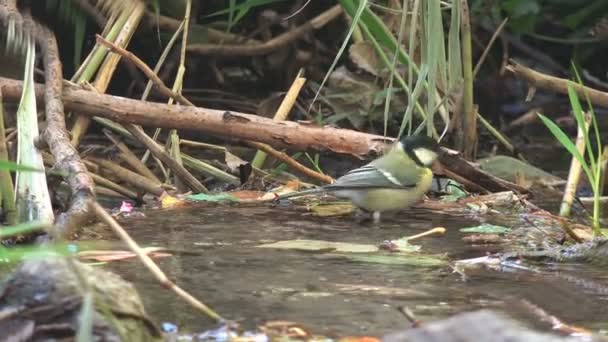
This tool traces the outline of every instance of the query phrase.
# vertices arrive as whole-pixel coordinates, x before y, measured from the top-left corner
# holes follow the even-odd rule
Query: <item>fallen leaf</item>
[[[82,251],[77,253],[78,258],[82,260],[92,260],[101,262],[105,262],[121,260],[133,258],[137,257],[137,255],[131,251],[113,250],[90,250],[86,251]],[[165,248],[159,247],[144,247],[143,250],[147,255],[154,258],[159,257],[167,257],[172,255],[169,253],[163,252]]]
[[[322,240],[317,240],[298,239],[294,240],[284,240],[266,244],[259,245],[256,247],[263,248],[290,249],[296,250],[315,251],[349,252],[347,253],[366,253],[378,251],[378,247],[373,245],[326,241]]]
[[[239,202],[239,198],[238,198],[228,193],[208,194],[202,193],[197,194],[193,194],[185,196],[185,198],[192,201],[201,202]]]
[[[258,201],[263,199],[266,194],[266,192],[260,191],[244,190],[240,190],[238,191],[233,191],[226,193],[228,194],[232,196],[233,196],[241,201]]]
[[[187,203],[183,200],[173,196],[169,195],[166,192],[161,195],[160,200],[160,204],[162,209],[178,207],[183,205]]]
[[[491,234],[502,234],[507,233],[511,231],[511,229],[506,227],[496,225],[488,224],[483,224],[476,226],[472,227],[462,228],[458,231],[465,233]]]
[[[384,254],[346,253],[342,254],[338,253],[329,253],[322,256],[330,258],[336,257],[343,258],[358,262],[373,263],[391,265],[401,265],[423,267],[433,267],[445,265],[447,261],[443,259],[443,256],[438,256],[415,254],[396,253]]]
[[[331,204],[319,204],[312,206],[310,210],[311,210],[314,216],[324,217],[339,216],[346,215],[351,213],[355,211],[355,206],[351,203],[333,203]]]

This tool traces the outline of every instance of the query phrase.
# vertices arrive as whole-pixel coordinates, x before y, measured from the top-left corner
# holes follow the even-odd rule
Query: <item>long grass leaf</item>
[[[84,342],[93,341],[93,330],[94,308],[94,299],[93,292],[90,290],[84,293],[81,307],[81,311],[79,317],[79,325],[76,337],[76,342]]]
[[[24,87],[17,114],[18,142],[18,153],[17,162],[38,169],[44,169],[42,156],[34,142],[39,135],[36,101],[34,90],[34,82],[35,46],[32,38],[27,38],[27,48],[24,79]],[[16,205],[19,222],[37,221],[52,222],[54,218],[50,197],[44,173],[27,171],[18,171],[16,177]]]
[[[568,95],[573,114],[577,123],[577,126],[584,128],[586,127],[585,118],[585,114],[582,108],[580,101],[572,83],[573,82],[568,81],[567,87]],[[589,157],[590,161],[590,166],[592,170],[595,170],[595,155],[593,151],[592,147],[590,143],[589,134],[587,129],[583,129],[583,134],[585,142],[586,147],[586,151]]]
[[[18,164],[13,162],[4,160],[0,160],[0,170],[16,171],[33,172],[44,172],[44,170],[33,167],[32,167],[25,165]]]
[[[19,235],[24,235],[32,232],[44,230],[50,227],[49,223],[39,222],[30,222],[11,226],[4,226],[0,231],[0,240]]]
[[[588,164],[584,158],[579,152],[576,148],[575,144],[571,141],[569,137],[564,133],[562,129],[557,126],[554,122],[545,116],[539,113],[538,115],[545,125],[555,137],[570,154],[575,157],[582,167],[589,180],[593,181],[594,176],[590,169]]]
[[[355,29],[359,22],[362,14],[367,6],[367,0],[360,0],[359,5],[356,11],[352,17],[352,23],[342,44],[331,65],[322,81],[320,86],[313,99],[311,102],[309,109],[310,110],[317,99],[321,91],[345,50]],[[341,1],[344,7],[344,3],[349,1]]]

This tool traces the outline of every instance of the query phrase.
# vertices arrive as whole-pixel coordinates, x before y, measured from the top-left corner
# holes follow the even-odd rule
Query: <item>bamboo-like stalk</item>
[[[139,189],[152,194],[156,196],[161,196],[165,191],[160,183],[153,182],[147,178],[116,164],[110,161],[98,158],[88,158],[97,164],[101,167],[106,169],[118,178],[125,182],[130,184]]]
[[[240,185],[240,180],[236,177],[219,169],[200,160],[190,156],[182,152],[182,158],[185,166],[198,171],[204,174],[212,177],[219,180],[236,186]]]
[[[581,174],[581,164],[573,155],[572,157],[568,177],[560,207],[559,215],[565,217],[569,217],[571,212],[571,207],[575,197]],[[590,120],[589,116],[585,116],[585,127],[578,126],[576,142],[576,148],[581,155],[583,155],[586,147],[585,137],[590,125]]]
[[[113,43],[124,46],[128,45],[142,18],[145,11],[145,7],[142,1],[134,1],[131,11],[124,11],[121,17],[128,16],[123,26],[117,26],[121,29]],[[99,69],[95,80],[93,83],[94,88],[101,93],[105,92],[120,60],[121,56],[117,54],[107,54],[103,63]],[[72,145],[77,147],[89,126],[91,121],[90,117],[83,115],[78,115],[71,131],[72,135]]]
[[[6,220],[9,225],[13,225],[17,223],[17,215],[14,198],[14,186],[10,172],[8,170],[0,169],[0,208],[2,208],[5,214]],[[2,95],[1,88],[0,91],[0,161],[8,161],[9,159],[7,146],[5,136],[4,116]]]
[[[303,75],[301,70],[295,78],[293,82],[276,112],[273,119],[277,121],[283,121],[287,120],[289,113],[293,107],[302,88],[306,81],[306,79],[300,75]],[[267,156],[266,151],[258,150],[255,155],[251,163],[253,167],[262,168]]]
[[[133,152],[121,141],[118,138],[107,131],[104,131],[104,133],[115,145],[119,150],[124,161],[128,163],[135,171],[157,183],[162,183],[148,168],[145,164],[141,162]]]
[[[191,0],[186,0],[185,12],[183,21],[185,29],[183,30],[179,64],[178,69],[172,89],[173,93],[182,96],[182,91],[185,73],[186,73],[186,49],[188,45],[188,36],[192,2]],[[180,138],[177,130],[172,128],[169,132],[169,148],[170,154],[178,166],[183,166],[182,156],[180,150]],[[186,190],[186,186],[182,181],[178,175],[176,175],[173,182],[180,191],[185,192]],[[172,104],[173,99],[169,99],[169,104]]]
[[[476,111],[474,107],[473,88],[473,67],[472,44],[472,40],[470,20],[470,12],[467,0],[460,0],[462,13],[461,22],[462,46],[463,78],[464,82],[463,117],[461,129],[463,137],[460,147],[464,157],[470,160],[475,158],[477,143],[477,118]]]
[[[96,190],[101,186],[120,194],[123,196],[134,199],[137,199],[138,197],[137,193],[108,179],[93,172],[89,172],[94,181],[96,185]]]

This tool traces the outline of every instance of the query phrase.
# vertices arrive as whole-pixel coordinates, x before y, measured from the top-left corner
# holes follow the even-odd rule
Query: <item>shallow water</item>
[[[402,213],[397,217],[385,218],[380,226],[360,225],[353,217],[319,218],[284,208],[219,206],[211,207],[148,211],[145,218],[125,219],[121,222],[142,246],[161,246],[172,250],[173,256],[156,260],[169,277],[182,287],[211,306],[220,314],[249,328],[268,320],[288,320],[300,323],[317,333],[358,334],[378,335],[410,326],[396,308],[405,305],[422,321],[432,320],[479,308],[495,308],[537,328],[548,329],[547,325],[539,322],[521,302],[526,301],[538,306],[566,322],[594,329],[608,329],[608,295],[602,287],[608,284],[608,272],[585,265],[546,265],[541,268],[543,274],[520,271],[497,272],[484,270],[468,272],[466,281],[449,267],[427,268],[398,265],[375,264],[324,258],[321,253],[255,248],[258,244],[279,240],[298,239],[313,239],[378,245],[384,240],[413,235],[437,226],[448,228],[447,236],[425,238],[416,242],[426,254],[447,253],[449,260],[483,256],[485,251],[471,247],[461,240],[459,228],[480,224],[472,218],[410,210]],[[144,300],[148,313],[159,322],[172,322],[189,331],[203,331],[211,323],[171,293],[162,289],[137,260],[113,262],[108,266],[136,285]]]

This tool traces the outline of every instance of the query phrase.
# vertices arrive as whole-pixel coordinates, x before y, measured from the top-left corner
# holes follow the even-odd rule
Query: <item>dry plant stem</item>
[[[208,193],[208,189],[204,185],[182,166],[180,165],[165,151],[163,146],[161,146],[145,133],[143,129],[140,126],[132,124],[125,124],[125,128],[137,139],[145,145],[151,152],[155,156],[168,166],[168,167],[194,191]],[[175,108],[180,108],[179,106],[167,106]]]
[[[99,167],[98,165],[87,160],[83,160],[83,162],[86,166],[88,170],[89,174],[92,178],[95,184],[95,190],[102,186],[130,198],[137,199],[138,197],[137,193],[104,177],[97,174],[99,171]],[[51,167],[55,162],[53,156],[43,151],[43,159],[45,166]]]
[[[158,76],[142,61],[138,57],[127,51],[117,46],[97,35],[97,40],[99,43],[109,47],[112,51],[121,55],[131,62],[143,72],[153,83],[160,92],[164,95],[175,100],[180,103],[185,105],[194,106],[193,104],[180,94],[168,88]],[[310,169],[281,152],[275,150],[270,146],[254,142],[248,142],[250,145],[255,146],[267,153],[271,154],[297,170],[309,176],[327,183],[333,182],[332,178]],[[306,80],[305,78],[297,77],[292,84],[275,115],[275,120],[282,121],[286,119],[297,98],[298,95]],[[255,159],[259,158],[257,154]]]
[[[297,150],[307,150],[328,151],[362,157],[372,154],[376,155],[384,151],[391,139],[376,135],[331,127],[322,127],[288,121],[280,122],[250,114],[209,109],[198,107],[172,106],[164,104],[144,102],[120,97],[94,93],[89,91],[67,88],[62,95],[67,109],[76,111],[83,114],[102,117],[123,123],[131,123],[153,127],[177,128],[187,129],[224,137],[263,142],[275,147]],[[445,149],[440,158],[441,163],[452,171],[468,179],[490,191],[498,191],[513,190],[519,192],[527,192],[524,188],[493,176],[464,160],[454,151]],[[6,101],[14,102],[19,100],[23,82],[0,77],[0,84]],[[36,85],[36,94],[40,100],[42,86]]]
[[[90,175],[91,175],[96,185],[96,189],[102,186],[115,192],[119,193],[124,196],[130,198],[135,199],[139,198],[138,197],[137,193],[127,188],[105,178],[90,171]]]
[[[282,101],[274,116],[274,120],[281,121],[287,120],[289,113],[293,107],[302,88],[306,81],[306,79],[301,76],[302,71],[300,70]],[[266,153],[263,151],[258,151],[253,159],[252,164],[255,167],[262,168],[263,165],[266,158]],[[277,153],[281,152],[276,151]],[[271,148],[270,146],[267,147]]]
[[[100,196],[104,196],[117,198],[122,199],[133,199],[126,196],[114,190],[101,186],[96,186],[95,190],[99,197]]]
[[[152,154],[164,163],[191,189],[198,192],[208,192],[204,185],[192,175],[177,161],[165,152],[164,148],[158,145],[155,140],[149,137],[141,128],[134,125],[127,125],[124,127],[150,150]],[[107,41],[98,35],[98,42],[109,47],[115,52],[119,54],[129,61],[146,74],[156,87],[164,94],[170,98],[174,99],[178,102],[187,106],[195,106],[181,95],[168,88],[146,64],[133,54]]]
[[[446,229],[442,227],[436,227],[424,232],[420,233],[406,238],[408,242],[414,240],[424,237],[434,235],[444,235],[446,231]]]
[[[129,16],[120,32],[115,40],[115,44],[120,45],[127,45],[132,37],[140,22],[144,12],[145,7],[142,1],[135,1],[129,5],[130,12],[124,14]],[[112,77],[122,56],[114,54],[107,54],[103,63],[97,72],[97,75],[93,85],[96,90],[101,93],[105,93]],[[78,146],[80,141],[87,131],[91,121],[90,117],[78,114],[75,122],[72,128],[72,138],[71,142],[74,146]]]
[[[569,217],[570,215],[572,205],[576,195],[576,191],[579,183],[581,172],[581,165],[575,157],[572,157],[566,185],[562,201],[560,207],[559,215],[565,217]],[[578,127],[576,142],[576,148],[581,155],[585,155],[585,133],[588,131],[590,123],[590,118],[587,114],[585,117],[585,127]]]
[[[14,185],[9,171],[4,169],[0,169],[0,207],[5,214],[6,220],[9,225],[13,225],[17,223],[17,213],[15,204]],[[4,117],[2,93],[0,88],[0,161],[8,161],[9,159],[7,145],[7,140],[5,137],[6,131],[5,133]]]
[[[126,243],[130,250],[135,253],[142,262],[152,273],[164,288],[171,290],[188,303],[205,314],[209,317],[216,321],[223,321],[222,317],[202,302],[201,302],[171,281],[151,258],[146,253],[110,215],[96,202],[92,202],[91,205],[94,212],[99,220],[105,223],[119,236],[122,241]]]
[[[604,107],[608,107],[608,93],[584,86],[566,79],[547,75],[533,70],[522,65],[510,59],[511,64],[507,66],[507,70],[515,74],[516,76],[525,80],[532,86],[542,89],[548,89],[563,94],[568,94],[568,85],[570,84],[580,98],[585,98],[588,96],[592,103]]]
[[[121,180],[130,184],[139,189],[157,196],[161,196],[165,191],[160,183],[153,182],[147,178],[140,175],[134,172],[116,164],[110,161],[98,158],[88,158],[93,162],[97,164],[101,167],[109,171],[116,177]]]
[[[17,10],[14,1],[0,0],[0,22],[4,29],[11,19],[16,22],[19,30],[29,30],[25,34],[30,34],[34,37],[42,52],[45,75],[44,100],[47,126],[42,135],[56,161],[55,168],[67,175],[66,180],[72,193],[71,200],[67,212],[60,214],[57,218],[55,224],[56,229],[53,233],[58,236],[69,236],[91,217],[88,206],[90,201],[95,200],[94,184],[76,150],[70,143],[69,135],[66,129],[64,115],[64,108],[62,100],[63,82],[62,66],[59,57],[58,47],[54,34],[49,30],[30,19],[24,19]]]
[[[150,171],[146,165],[142,163],[132,151],[117,137],[105,130],[104,133],[108,139],[110,139],[124,156],[124,161],[128,163],[133,169],[142,175],[157,183],[161,183],[161,181]]]
[[[292,30],[282,34],[264,43],[253,45],[224,45],[202,44],[192,44],[188,46],[187,51],[195,54],[219,56],[229,57],[266,55],[296,40],[310,32],[321,28],[331,21],[339,17],[343,11],[341,5],[336,5],[308,22]]]
[[[500,35],[509,19],[505,18],[494,32],[486,47],[483,52],[475,66],[474,70],[473,71],[473,78],[474,80],[476,76],[483,63],[495,41]]]
[[[109,48],[113,52],[119,54],[134,65],[148,77],[153,83],[161,94],[169,98],[173,98],[177,102],[184,105],[194,106],[194,104],[188,100],[182,95],[172,91],[171,89],[166,86],[153,70],[148,67],[142,60],[130,52],[106,40],[99,35],[96,35],[97,42]]]
[[[465,158],[471,160],[475,157],[477,145],[477,118],[476,111],[474,107],[473,89],[472,52],[472,44],[469,6],[467,0],[461,0],[462,15],[461,22],[462,44],[463,76],[464,83],[463,114],[462,126],[463,140],[460,147]]]
[[[186,29],[182,31],[182,44],[180,54],[179,64],[176,76],[171,90],[180,96],[182,96],[182,92],[184,77],[186,70],[185,61],[186,63],[186,48],[188,44],[188,35],[190,23],[190,17],[192,5],[192,0],[186,0],[186,6],[183,22]],[[179,135],[177,129],[171,129],[169,133],[169,137],[168,141],[170,154],[179,166],[183,166],[182,156],[180,150]],[[184,184],[179,177],[175,177],[174,183],[180,191],[186,191]],[[173,99],[169,99],[168,103],[173,104]]]
[[[283,162],[291,167],[295,170],[305,175],[318,180],[322,182],[330,184],[334,182],[333,178],[315,171],[301,164],[286,154],[282,152],[276,150],[265,144],[252,141],[245,142],[249,145],[267,153],[272,156]]]
[[[190,30],[197,28],[204,29],[207,33],[207,39],[211,42],[215,43],[238,44],[259,44],[260,41],[235,34],[214,29],[209,27],[198,25],[191,25]],[[151,29],[156,31],[157,27],[161,30],[170,31],[176,31],[183,22],[183,20],[179,20],[169,17],[161,15],[157,15],[149,11],[146,14],[146,19]]]

